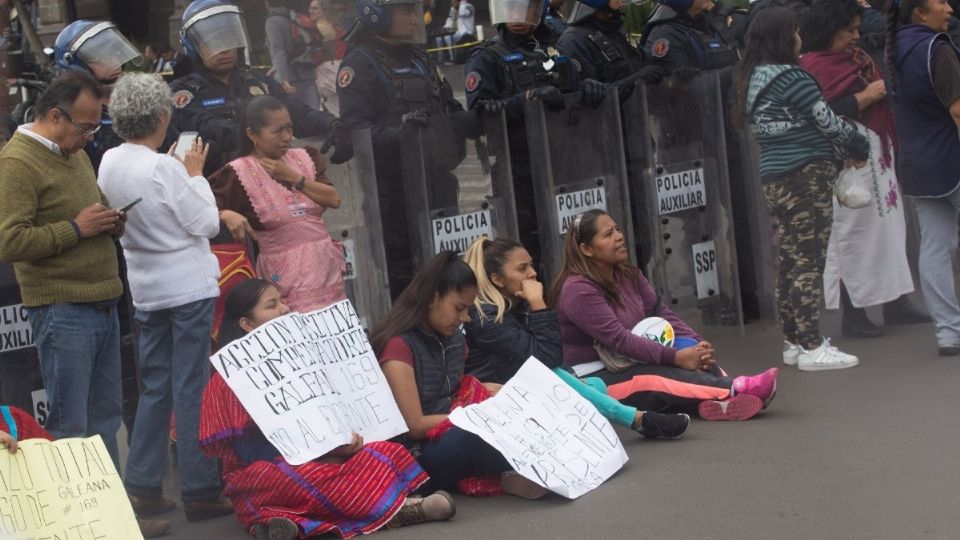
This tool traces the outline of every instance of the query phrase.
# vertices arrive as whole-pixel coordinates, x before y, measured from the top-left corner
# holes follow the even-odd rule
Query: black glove
[[[691,80],[700,74],[700,70],[696,68],[689,66],[681,66],[673,70],[672,74],[677,80],[685,82]]]
[[[596,80],[592,79],[584,79],[580,84],[580,88],[581,102],[594,109],[600,106],[606,96],[607,90],[607,85]]]
[[[613,83],[617,90],[619,101],[622,103],[629,99],[638,83],[636,79],[631,77],[631,78]]]
[[[505,107],[505,102],[502,100],[487,99],[481,100],[477,103],[476,109],[478,113],[490,116],[497,116]]]
[[[429,123],[429,109],[418,109],[407,113],[402,116],[401,121],[406,124],[407,123],[413,124],[420,127],[426,127]]]
[[[660,66],[652,65],[641,68],[637,73],[638,78],[648,85],[655,85],[660,83],[666,75],[664,71]]]
[[[326,140],[320,149],[320,153],[326,153],[331,147],[334,147],[334,151],[330,158],[330,162],[334,164],[344,163],[352,158],[354,154],[351,131],[347,125],[341,120],[336,120],[331,127],[330,131]]]
[[[547,109],[554,112],[560,111],[565,109],[565,105],[561,91],[557,88],[552,86],[545,86],[536,88],[526,91],[526,97],[528,101],[541,100]]]

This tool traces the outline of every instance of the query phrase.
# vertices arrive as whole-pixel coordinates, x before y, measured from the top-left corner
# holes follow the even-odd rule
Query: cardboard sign
[[[27,313],[27,308],[21,304],[0,307],[0,353],[10,352],[34,346],[34,337]]]
[[[715,243],[713,240],[692,245],[696,284],[698,299],[704,299],[719,293],[719,283],[717,269],[717,255]]]
[[[704,184],[704,168],[698,168],[661,175],[656,178],[656,184],[659,214],[664,215],[706,205],[706,192]]]
[[[494,397],[478,404],[456,409],[449,416],[452,423],[479,436],[500,451],[514,469],[525,477],[567,498],[574,499],[597,487],[621,468],[628,458],[614,429],[595,407],[535,358],[530,357],[516,375],[505,384]]]
[[[564,235],[573,222],[574,218],[581,213],[592,209],[607,210],[605,189],[601,186],[589,189],[555,195],[560,235]]]
[[[225,380],[264,434],[289,463],[298,465],[318,457],[338,446],[350,442],[352,432],[359,433],[368,442],[385,440],[408,430],[354,308],[348,299],[308,314],[292,313],[264,324],[246,336],[228,344],[211,358],[214,367]]]
[[[448,249],[463,254],[472,242],[477,238],[484,235],[491,239],[495,237],[492,225],[491,213],[488,209],[480,211],[440,218],[432,220],[432,226],[435,254]]]
[[[64,439],[54,442],[37,439],[22,441],[16,454],[12,454],[4,448],[0,450],[0,538],[20,540],[142,540],[142,536],[120,477],[100,437]]]

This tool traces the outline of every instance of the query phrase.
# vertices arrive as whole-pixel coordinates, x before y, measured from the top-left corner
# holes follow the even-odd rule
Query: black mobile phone
[[[125,212],[129,211],[130,209],[142,201],[142,197],[136,199],[120,209],[120,211]]]

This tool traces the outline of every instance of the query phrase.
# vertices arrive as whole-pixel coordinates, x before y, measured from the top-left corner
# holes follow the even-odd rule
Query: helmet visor
[[[536,26],[540,23],[545,0],[492,0],[490,4],[491,20],[491,24],[512,23],[520,24],[524,23]]]
[[[188,22],[189,26],[186,30],[187,36],[196,48],[202,59],[206,60],[218,54],[227,50],[245,48],[249,45],[246,29],[242,18],[237,11],[225,11],[211,14],[205,17],[203,15],[215,10],[200,13],[197,19]]]
[[[96,25],[91,31],[80,36],[73,46],[76,50],[75,54],[78,59],[96,74],[106,77],[111,74],[119,75],[121,67],[134,59],[138,65],[142,59],[140,52],[114,27],[106,27],[99,30]]]
[[[389,2],[384,3],[389,11],[390,25],[385,34],[386,37],[413,44],[426,44],[426,31],[424,13],[424,7],[422,2]]]

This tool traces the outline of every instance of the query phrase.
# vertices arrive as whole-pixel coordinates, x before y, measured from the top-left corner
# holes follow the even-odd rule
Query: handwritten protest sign
[[[16,455],[0,448],[0,538],[14,540],[142,540],[142,536],[119,475],[102,441],[98,436],[85,439],[64,439],[54,442],[36,439],[21,442]]]
[[[371,348],[357,314],[349,301],[345,300],[309,314],[288,314],[263,325],[247,335],[226,345],[211,358],[215,368],[234,392],[260,429],[289,463],[299,465],[351,441],[351,432],[357,432],[367,441],[385,440],[408,430]]]
[[[535,358],[530,357],[515,376],[508,381],[495,396],[478,404],[456,409],[449,416],[452,423],[479,436],[500,451],[516,471],[525,477],[567,498],[574,499],[597,487],[621,468],[628,458],[614,429],[592,404],[583,398]]]

